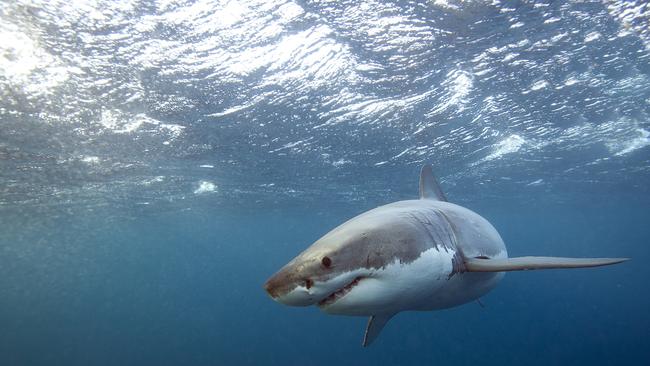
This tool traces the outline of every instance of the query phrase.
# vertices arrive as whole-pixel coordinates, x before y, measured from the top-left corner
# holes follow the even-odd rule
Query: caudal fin
[[[520,257],[500,259],[494,259],[472,258],[465,260],[465,267],[468,272],[495,272],[544,269],[561,269],[576,268],[595,267],[615,264],[623,262],[630,258],[577,258],[555,257],[546,257],[528,256],[526,257]]]

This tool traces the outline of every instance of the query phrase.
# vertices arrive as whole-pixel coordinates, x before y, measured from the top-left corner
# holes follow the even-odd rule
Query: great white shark
[[[375,339],[388,321],[397,313],[403,311],[428,311],[453,307],[476,300],[493,289],[508,271],[605,266],[622,262],[628,258],[509,257],[504,242],[494,227],[484,218],[467,208],[448,202],[434,176],[430,165],[425,165],[421,170],[419,183],[420,199],[399,201],[364,212],[333,229],[288,263],[267,281],[264,286],[269,295],[278,302],[293,306],[317,305],[324,313],[369,317],[362,344],[366,347]]]

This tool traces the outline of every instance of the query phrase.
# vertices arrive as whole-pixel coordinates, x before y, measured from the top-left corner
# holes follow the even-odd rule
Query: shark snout
[[[266,281],[263,286],[265,290],[272,299],[280,303],[291,306],[306,306],[315,305],[339,289],[343,285],[337,281],[329,281],[329,277],[325,276],[314,271],[307,270],[307,265],[303,262],[289,263]]]
[[[278,296],[277,287],[270,279],[265,282],[263,287],[267,293],[271,298],[276,299]]]
[[[288,270],[281,270],[266,281],[264,285],[265,290],[273,300],[289,306],[308,306],[314,304],[316,301],[310,289],[313,284],[313,280],[308,279],[297,279]]]

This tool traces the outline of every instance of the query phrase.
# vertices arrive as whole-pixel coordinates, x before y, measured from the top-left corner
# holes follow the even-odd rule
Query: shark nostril
[[[309,279],[306,279],[305,282],[305,286],[308,290],[309,289],[314,285],[313,280]]]

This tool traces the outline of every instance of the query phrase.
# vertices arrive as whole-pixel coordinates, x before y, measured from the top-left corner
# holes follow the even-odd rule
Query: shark
[[[401,311],[429,311],[449,308],[476,301],[496,287],[508,271],[594,267],[620,263],[630,258],[576,258],[529,256],[509,257],[504,241],[490,222],[468,208],[449,202],[434,175],[432,165],[422,166],[419,182],[419,199],[398,201],[365,212],[347,221],[330,231],[285,265],[265,282],[264,288],[273,300],[289,306],[316,306],[327,314],[369,317],[361,345],[368,346],[375,340],[389,320]]]

